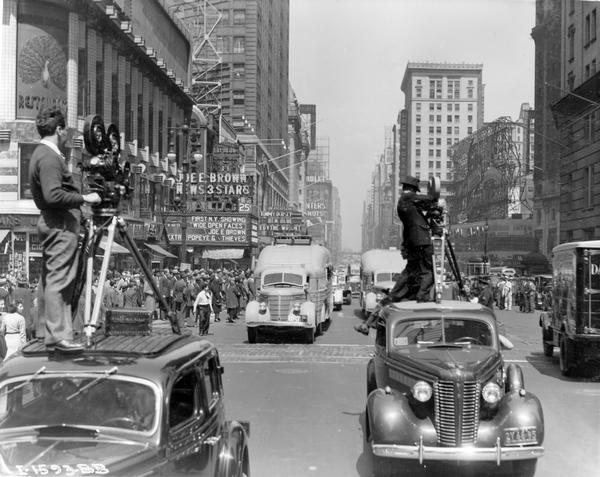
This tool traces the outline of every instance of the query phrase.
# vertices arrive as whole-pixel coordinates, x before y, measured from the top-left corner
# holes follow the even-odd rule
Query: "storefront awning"
[[[129,254],[130,252],[128,249],[119,244],[115,242],[113,242],[111,246],[111,253],[120,254]],[[100,247],[104,250],[106,250],[107,241],[107,237],[103,237],[100,243]]]
[[[156,244],[144,243],[146,244],[144,245],[153,251],[168,258],[177,258],[177,256],[167,251],[160,246]]]
[[[10,230],[0,230],[0,242],[1,244],[10,232]]]
[[[244,249],[226,249],[207,249],[203,251],[202,258],[209,259],[216,259],[214,260],[223,259],[239,259],[243,258],[244,253]]]

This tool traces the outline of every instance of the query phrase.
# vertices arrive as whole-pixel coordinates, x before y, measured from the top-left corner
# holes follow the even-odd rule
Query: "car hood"
[[[419,346],[407,346],[400,349],[390,351],[389,355],[392,360],[401,363],[405,367],[409,366],[442,380],[452,380],[461,375],[465,380],[476,379],[501,362],[501,357],[498,351],[491,347],[474,345],[457,347],[450,345],[446,347],[421,345]]]
[[[20,475],[36,473],[34,467],[39,470],[41,465],[55,473],[59,472],[69,475],[78,470],[82,474],[86,473],[85,469],[93,469],[95,473],[121,474],[133,464],[139,468],[146,466],[140,465],[146,461],[152,461],[157,452],[155,448],[147,443],[126,439],[95,437],[97,438],[67,438],[63,437],[49,438],[37,438],[33,435],[4,439],[0,445],[0,475]]]

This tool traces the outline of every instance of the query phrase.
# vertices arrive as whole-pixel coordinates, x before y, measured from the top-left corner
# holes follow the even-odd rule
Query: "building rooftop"
[[[415,70],[433,70],[438,71],[457,70],[482,72],[483,67],[483,63],[468,63],[464,62],[460,63],[440,62],[434,62],[422,61],[420,62],[408,62],[406,67],[404,76],[401,85],[401,90],[406,92],[408,78],[410,77],[410,73]]]

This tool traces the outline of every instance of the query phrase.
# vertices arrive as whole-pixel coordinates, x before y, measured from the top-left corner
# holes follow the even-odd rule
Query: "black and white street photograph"
[[[600,17],[600,0],[0,0],[0,477],[105,475],[119,477],[594,477],[600,472]]]

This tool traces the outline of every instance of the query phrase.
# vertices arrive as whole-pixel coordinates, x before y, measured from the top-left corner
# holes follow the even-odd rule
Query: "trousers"
[[[79,211],[57,210],[55,211],[42,211],[37,225],[40,241],[43,247],[42,266],[42,274],[40,284],[39,296],[42,300],[39,304],[39,319],[45,321],[45,333],[44,340],[47,345],[53,344],[65,339],[69,340],[73,339],[72,311],[71,304],[75,288],[79,254],[78,242],[79,238]]]

